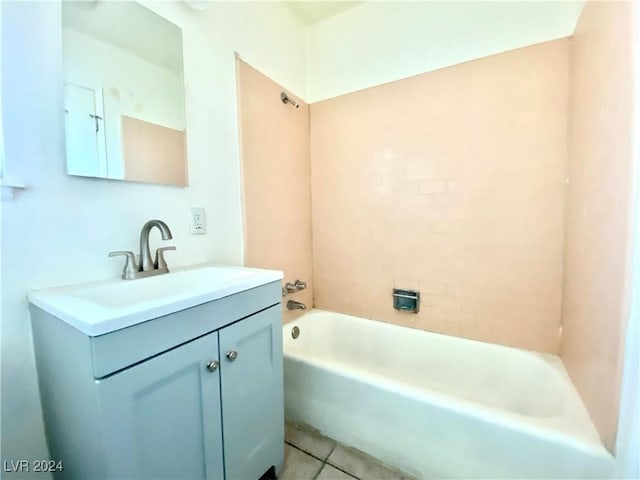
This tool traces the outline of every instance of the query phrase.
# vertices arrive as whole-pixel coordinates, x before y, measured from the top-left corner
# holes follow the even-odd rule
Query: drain
[[[300,334],[300,330],[298,326],[294,326],[291,331],[291,334],[293,339],[297,339],[298,338]]]

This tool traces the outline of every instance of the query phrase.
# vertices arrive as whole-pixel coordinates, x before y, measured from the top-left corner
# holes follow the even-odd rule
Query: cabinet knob
[[[226,353],[226,357],[231,361],[233,361],[237,358],[238,354],[238,352],[236,351],[230,351]]]
[[[212,361],[209,361],[206,367],[210,372],[214,372],[218,367],[219,366],[219,362],[215,360],[210,360]]]

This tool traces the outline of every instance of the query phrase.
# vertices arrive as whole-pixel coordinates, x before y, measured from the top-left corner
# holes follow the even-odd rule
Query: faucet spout
[[[289,300],[286,305],[287,309],[290,310],[294,310],[299,309],[304,310],[308,309],[304,303],[292,300]]]
[[[154,262],[151,257],[149,249],[149,235],[152,228],[157,227],[160,231],[163,240],[167,240],[172,239],[172,235],[168,226],[161,220],[154,219],[146,222],[142,228],[140,236],[140,262],[139,271],[145,271],[154,269]]]

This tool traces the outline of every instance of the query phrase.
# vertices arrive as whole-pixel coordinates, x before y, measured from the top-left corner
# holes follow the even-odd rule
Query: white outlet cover
[[[202,234],[206,234],[206,224],[205,209],[198,207],[191,207],[191,233],[195,235]]]

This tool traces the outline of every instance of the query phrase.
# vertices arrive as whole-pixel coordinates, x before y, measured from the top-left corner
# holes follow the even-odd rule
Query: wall
[[[561,298],[563,206],[566,141],[568,72],[568,40],[563,39],[505,53],[320,102],[311,106],[311,141],[315,306],[438,332],[553,353],[558,352]],[[392,310],[392,287],[421,290],[423,307],[417,316]]]
[[[571,35],[583,5],[583,1],[573,2],[396,2],[383,1],[366,3],[308,28],[308,89],[307,100],[311,103],[376,85],[494,54]]]
[[[244,62],[238,60],[238,92],[245,228],[245,265],[254,267],[284,270],[286,282],[294,282],[297,278],[307,283],[307,289],[289,295],[282,301],[293,300],[301,301],[312,309],[313,297],[311,231],[311,199],[309,145],[309,106],[300,100],[298,110],[288,104],[283,104],[280,98],[281,91],[290,92]],[[283,312],[285,322],[302,314],[301,310],[290,311],[285,308]]]
[[[240,178],[239,172],[234,51],[238,51],[257,68],[296,91],[305,91],[304,30],[281,3],[212,3],[206,12],[193,11],[182,2],[148,2],[150,8],[183,28],[187,129],[189,149],[190,187],[181,188],[69,177],[64,174],[63,88],[61,61],[61,14],[58,2],[2,2],[2,106],[8,171],[23,178],[29,187],[12,201],[2,203],[2,322],[1,326],[2,406],[2,460],[39,459],[47,457],[35,371],[26,294],[27,290],[120,276],[123,260],[106,258],[110,250],[137,249],[140,228],[147,219],[161,218],[171,226],[177,251],[166,255],[170,267],[213,261],[238,265],[244,262]],[[189,232],[191,206],[206,207],[208,235],[192,236]],[[152,233],[152,247],[158,246],[159,234]]]
[[[634,110],[632,126],[633,136],[631,206],[632,255],[630,281],[627,286],[628,300],[627,318],[628,322],[625,341],[623,374],[616,446],[616,477],[633,479],[640,478],[640,431],[637,427],[640,423],[640,28],[640,8],[634,3],[633,10],[634,64],[633,68],[634,86]]]
[[[570,120],[567,203],[565,236],[562,358],[607,447],[613,450],[615,439],[623,356],[623,342],[626,320],[624,297],[629,261],[629,230],[631,170],[632,108],[632,4],[624,2],[589,2],[585,7],[571,43]]]

